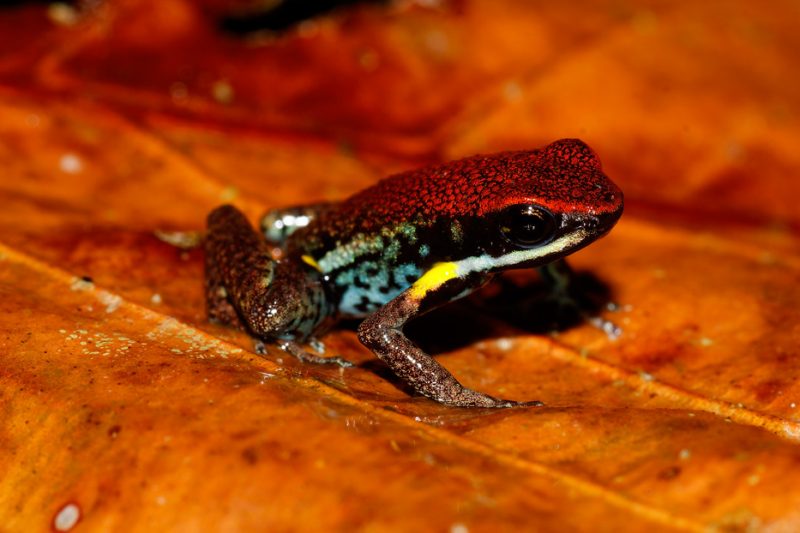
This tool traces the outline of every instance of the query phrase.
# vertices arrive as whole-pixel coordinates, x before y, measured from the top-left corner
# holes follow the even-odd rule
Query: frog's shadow
[[[571,293],[578,306],[565,306],[554,297],[551,290],[543,281],[524,275],[509,277],[499,276],[486,287],[471,296],[435,310],[409,323],[404,331],[408,337],[427,353],[434,355],[459,350],[480,342],[503,336],[516,335],[522,332],[534,334],[545,334],[567,330],[583,322],[586,315],[591,316],[597,315],[614,298],[610,286],[590,272],[581,271],[574,274]],[[365,361],[359,366],[378,375],[405,390],[409,390],[379,359]],[[355,327],[357,322],[349,325]]]

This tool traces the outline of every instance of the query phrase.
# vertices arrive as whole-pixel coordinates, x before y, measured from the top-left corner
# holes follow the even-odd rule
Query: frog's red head
[[[622,215],[623,197],[621,190],[602,172],[601,163],[594,152],[582,141],[575,139],[561,139],[540,150],[508,153],[501,186],[492,188],[481,201],[481,209],[485,219],[494,219],[502,239],[493,242],[489,253],[506,268],[516,264],[527,267],[548,262],[578,249],[607,233]]]
[[[484,213],[492,212],[513,204],[535,204],[556,214],[594,215],[599,216],[616,214],[618,218],[622,211],[623,197],[621,190],[603,173],[600,161],[594,152],[582,141],[575,139],[561,139],[539,150],[508,153],[507,166],[504,170],[502,183],[483,199],[482,206]]]

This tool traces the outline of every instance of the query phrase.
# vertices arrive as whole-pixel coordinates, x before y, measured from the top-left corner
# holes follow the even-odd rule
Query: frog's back
[[[318,231],[342,238],[360,232],[371,234],[384,228],[410,223],[417,224],[426,224],[445,218],[453,219],[461,217],[477,215],[481,209],[481,200],[502,190],[504,183],[512,178],[509,174],[514,158],[520,154],[529,154],[532,158],[536,152],[508,152],[489,156],[475,156],[452,162],[406,172],[388,177],[342,202],[319,219]]]

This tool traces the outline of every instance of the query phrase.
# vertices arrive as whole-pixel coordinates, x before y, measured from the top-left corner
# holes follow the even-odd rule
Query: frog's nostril
[[[606,231],[610,230],[616,223],[622,215],[622,209],[617,210],[602,214],[597,216],[596,221],[596,227],[600,228],[601,230]]]

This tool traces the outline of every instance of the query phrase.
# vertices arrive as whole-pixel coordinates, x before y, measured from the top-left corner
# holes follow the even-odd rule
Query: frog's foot
[[[204,233],[199,231],[172,231],[155,229],[154,234],[159,240],[182,250],[191,250],[197,248],[203,244]]]
[[[338,356],[330,357],[326,357],[310,353],[304,350],[300,345],[293,341],[287,340],[279,340],[277,343],[278,347],[304,363],[325,364],[333,364],[344,368],[356,366],[352,362],[344,358]]]
[[[325,344],[320,340],[315,337],[308,338],[308,344],[313,350],[319,354],[325,354],[326,350]]]
[[[262,340],[259,339],[254,341],[254,351],[259,355],[265,355],[267,354],[267,350],[266,345]]]
[[[623,329],[611,321],[598,315],[600,306],[597,301],[592,301],[591,294],[579,288],[580,284],[576,282],[577,277],[567,263],[562,259],[539,268],[539,272],[545,282],[550,288],[550,294],[546,301],[555,308],[555,317],[572,319],[579,319],[586,322],[603,332],[612,341],[618,339]],[[611,312],[616,310],[620,307],[613,303],[607,303],[604,307]]]
[[[589,324],[606,334],[607,338],[611,341],[616,341],[621,336],[623,331],[621,327],[612,321],[604,318],[598,315],[593,316],[585,316],[585,318]]]
[[[591,305],[580,298],[573,296],[568,290],[553,290],[546,300],[557,318],[556,323],[561,324],[563,320],[568,319],[570,323],[585,322],[604,333],[610,341],[615,341],[620,337],[623,331],[621,327],[612,321],[599,315],[596,305]],[[610,311],[615,311],[620,307],[610,302],[604,307]]]
[[[215,279],[207,274],[206,287],[206,305],[209,322],[233,327],[243,331],[244,328],[234,308],[227,299],[227,293],[223,287],[215,283]]]
[[[454,397],[445,397],[435,398],[438,402],[448,405],[463,407],[509,408],[522,407],[540,407],[545,405],[540,401],[525,401],[523,402],[496,398],[462,386],[460,390]]]
[[[621,327],[612,321],[597,314],[595,314],[594,310],[590,311],[579,301],[568,294],[559,292],[553,295],[558,309],[558,313],[571,313],[578,316],[582,320],[604,333],[610,341],[616,341],[621,335],[623,331]],[[609,304],[606,308],[613,309],[617,307],[613,304]]]

